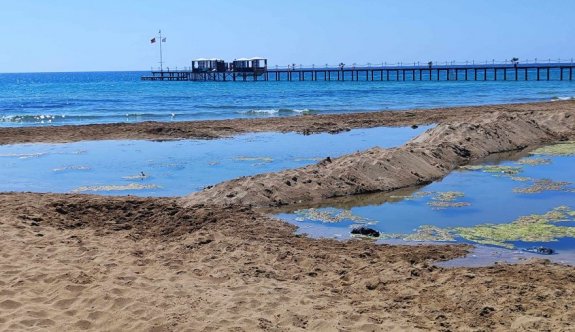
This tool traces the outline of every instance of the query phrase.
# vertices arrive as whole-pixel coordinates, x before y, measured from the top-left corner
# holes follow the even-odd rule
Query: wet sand
[[[489,267],[444,269],[432,263],[466,255],[470,247],[462,245],[428,246],[402,246],[376,245],[368,240],[317,240],[295,235],[293,226],[271,218],[253,207],[274,207],[374,191],[384,191],[439,179],[457,166],[500,152],[516,150],[575,137],[575,101],[426,111],[414,111],[416,120],[407,118],[411,112],[299,117],[295,118],[216,121],[190,125],[185,135],[198,135],[200,127],[214,137],[241,132],[240,123],[259,122],[253,128],[301,131],[379,125],[402,125],[434,122],[440,125],[397,149],[372,149],[304,168],[225,182],[203,192],[180,199],[20,193],[0,193],[0,330],[99,330],[168,331],[254,330],[397,331],[403,330],[472,331],[567,331],[575,329],[575,268],[538,260],[519,265],[500,264]],[[42,128],[0,129],[3,143],[115,138],[160,138],[146,133],[145,126],[160,126],[164,124],[144,123],[134,133],[117,131],[108,125],[49,130]],[[395,119],[369,121],[370,117]],[[239,123],[225,129],[223,123]],[[210,130],[209,123],[219,124]],[[93,129],[92,135],[81,136]]]

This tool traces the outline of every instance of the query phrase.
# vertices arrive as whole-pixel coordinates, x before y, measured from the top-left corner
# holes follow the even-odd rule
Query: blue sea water
[[[575,81],[534,81],[439,81],[405,81],[309,82],[148,82],[140,81],[140,76],[149,74],[145,72],[93,72],[88,73],[48,73],[0,74],[0,126],[27,126],[152,121],[177,121],[299,115],[303,113],[333,113],[422,108],[500,103],[509,103],[566,99],[575,97]]]

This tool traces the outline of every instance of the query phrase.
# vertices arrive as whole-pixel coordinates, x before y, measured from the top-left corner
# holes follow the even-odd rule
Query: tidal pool
[[[204,187],[237,177],[277,171],[313,164],[329,156],[334,157],[377,146],[386,147],[398,146],[432,127],[423,126],[416,129],[405,127],[383,127],[367,129],[359,129],[337,134],[315,134],[306,136],[294,133],[262,133],[241,135],[231,138],[212,140],[146,141],[130,140],[108,141],[89,141],[61,144],[20,144],[0,146],[0,191],[62,192],[93,193],[115,195],[168,196],[179,196],[200,190]]]
[[[351,238],[350,230],[359,225],[366,225],[380,232],[379,242],[405,243],[470,243],[480,247],[475,254],[467,257],[477,264],[491,263],[495,260],[512,261],[534,256],[575,264],[575,188],[575,143],[564,143],[527,152],[497,156],[479,165],[465,166],[453,172],[442,180],[420,188],[413,188],[395,192],[366,195],[325,202],[321,205],[278,214],[279,218],[299,226],[299,232],[318,237]],[[557,252],[553,255],[540,255],[528,253],[524,250],[540,246],[548,247]],[[486,259],[485,252],[491,252]],[[459,262],[465,265],[465,259]]]

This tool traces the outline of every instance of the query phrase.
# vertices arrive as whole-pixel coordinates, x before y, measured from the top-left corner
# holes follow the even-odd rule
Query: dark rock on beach
[[[525,249],[525,251],[538,254],[545,255],[551,255],[555,254],[555,250],[547,247],[540,246],[538,247],[533,247]]]
[[[362,227],[358,227],[351,230],[351,234],[364,236],[373,237],[379,237],[380,235],[380,233],[378,231],[367,227],[361,226]]]

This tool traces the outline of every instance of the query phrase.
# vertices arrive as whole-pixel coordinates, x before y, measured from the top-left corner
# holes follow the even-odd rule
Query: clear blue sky
[[[158,62],[158,50],[148,42],[160,27],[167,37],[164,54],[166,64],[171,67],[188,65],[192,57],[221,57],[225,59],[256,56],[267,56],[272,64],[318,64],[355,63],[405,62],[437,60],[505,59],[516,56],[520,58],[575,58],[575,0],[434,0],[292,0],[288,1],[190,0],[2,0],[0,11],[0,26],[2,33],[2,46],[0,50],[0,72],[135,70],[147,70]]]

